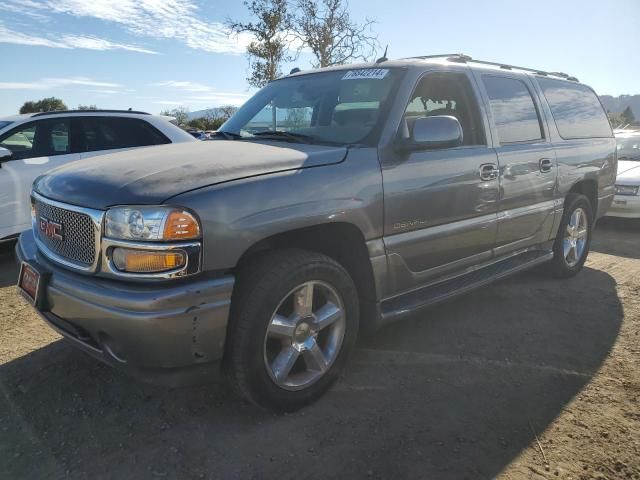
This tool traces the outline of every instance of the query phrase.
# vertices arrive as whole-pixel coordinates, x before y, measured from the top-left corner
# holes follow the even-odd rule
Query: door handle
[[[551,171],[553,167],[553,163],[552,159],[547,158],[543,158],[539,160],[539,168],[542,173],[547,173]]]
[[[494,180],[499,176],[499,170],[496,164],[482,164],[479,169],[479,173],[481,180],[485,181],[489,181]]]

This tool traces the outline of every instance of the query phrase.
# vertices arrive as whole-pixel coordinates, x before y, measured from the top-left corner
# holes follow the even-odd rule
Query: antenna
[[[290,71],[289,75],[293,75],[293,74],[301,72],[301,69],[297,67],[295,67]]]
[[[385,50],[382,57],[378,58],[375,62],[377,64],[384,63],[382,62],[388,61],[387,55],[388,47],[388,43],[385,48]]]

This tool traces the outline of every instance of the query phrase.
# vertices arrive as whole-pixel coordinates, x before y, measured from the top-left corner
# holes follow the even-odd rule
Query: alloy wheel
[[[282,300],[271,317],[264,340],[264,363],[270,377],[279,387],[289,390],[300,390],[308,387],[317,381],[328,371],[340,352],[346,329],[346,315],[343,302],[336,290],[327,283],[319,281],[309,281],[298,286],[289,292]]]

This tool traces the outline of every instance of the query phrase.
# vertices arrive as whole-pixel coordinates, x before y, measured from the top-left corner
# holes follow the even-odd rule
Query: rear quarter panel
[[[573,186],[582,180],[597,181],[598,193],[598,206],[596,214],[597,218],[604,216],[612,201],[615,189],[615,183],[617,168],[616,142],[612,132],[612,137],[576,139],[563,139],[560,135],[549,105],[541,88],[534,76],[529,75],[534,78],[533,84],[538,94],[549,131],[550,139],[556,151],[558,170],[556,198],[559,207],[562,208],[564,199]]]

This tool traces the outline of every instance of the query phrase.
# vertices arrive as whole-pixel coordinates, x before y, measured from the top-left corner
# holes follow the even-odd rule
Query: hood
[[[204,187],[249,177],[290,170],[333,164],[343,161],[347,152],[346,147],[339,147],[282,143],[214,140],[157,146],[119,152],[80,160],[55,169],[40,177],[34,182],[34,189],[45,197],[65,203],[97,209],[102,209],[115,205],[132,205],[159,204],[178,194]]]
[[[617,177],[616,182],[626,183],[633,182],[634,185],[636,182],[640,182],[640,161],[619,160],[618,163]]]

